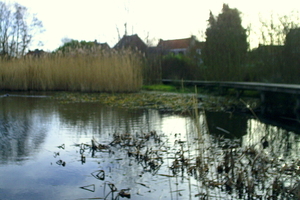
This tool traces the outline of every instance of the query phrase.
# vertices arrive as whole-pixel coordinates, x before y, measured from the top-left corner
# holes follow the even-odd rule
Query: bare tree
[[[6,4],[4,2],[0,2],[0,40],[1,44],[0,51],[1,55],[7,55],[8,53],[8,49],[9,27],[11,26],[10,21],[11,20],[7,20],[11,18],[11,12],[8,8]]]
[[[292,12],[288,15],[282,15],[284,16],[277,15],[275,18],[273,13],[271,13],[269,20],[264,19],[260,16],[261,30],[261,40],[260,42],[264,45],[282,45],[284,44],[287,33],[292,29],[299,27],[300,23],[299,17],[296,17],[300,14]]]
[[[26,49],[27,50],[30,43],[35,35],[43,30],[42,21],[38,20],[36,16],[29,13],[27,8],[17,3],[11,4],[6,3],[0,1],[0,53],[2,56],[19,57],[25,54]]]

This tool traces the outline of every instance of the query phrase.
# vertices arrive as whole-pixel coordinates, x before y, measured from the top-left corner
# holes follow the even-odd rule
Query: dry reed
[[[47,91],[52,90],[74,91],[97,92],[134,92],[139,90],[142,85],[142,68],[141,55],[132,52],[128,50],[114,51],[102,51],[99,49],[90,50],[85,52],[80,50],[65,54],[59,53],[53,55],[43,56],[39,58],[33,57],[28,57],[10,60],[0,60],[0,89],[5,90],[38,90]]]

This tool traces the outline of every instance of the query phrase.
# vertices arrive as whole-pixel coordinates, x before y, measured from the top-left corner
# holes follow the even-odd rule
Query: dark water
[[[207,152],[214,144],[214,138],[221,138],[226,141],[232,141],[242,147],[254,146],[259,150],[256,144],[261,142],[263,138],[269,138],[268,154],[276,155],[278,159],[283,159],[282,164],[300,160],[299,152],[300,144],[299,135],[288,129],[264,123],[249,116],[241,115],[233,115],[229,113],[200,112],[198,120],[188,115],[164,113],[154,110],[137,110],[114,108],[104,106],[99,103],[73,103],[65,104],[43,97],[8,96],[0,98],[0,199],[80,199],[97,198],[116,199],[119,191],[123,189],[130,194],[130,199],[199,199],[201,194],[209,190],[200,187],[199,179],[185,174],[183,169],[176,177],[170,169],[178,151],[182,148],[177,141],[184,141],[187,151],[183,151],[193,164],[200,148],[208,159],[215,158],[210,165],[216,164],[219,158],[215,156],[223,152]],[[108,145],[112,142],[114,134],[120,134],[129,133],[137,137],[155,130],[161,141],[157,143],[150,140],[145,145],[148,151],[158,151],[155,155],[165,159],[156,161],[156,167],[146,166],[145,162],[129,156],[128,152],[137,151],[136,147],[129,147],[121,148],[117,145],[95,152],[81,145],[86,144],[91,144],[91,138],[103,145]],[[235,194],[216,189],[211,189],[209,193],[212,199],[234,198]],[[110,194],[112,185],[116,187],[116,192]],[[99,172],[105,172],[101,178]],[[210,174],[211,179],[214,179],[214,175]],[[201,138],[204,142],[200,143]]]

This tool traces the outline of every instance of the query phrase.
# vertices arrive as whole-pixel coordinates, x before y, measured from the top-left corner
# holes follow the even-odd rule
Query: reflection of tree
[[[300,149],[298,142],[300,137],[292,132],[290,132],[277,126],[269,125],[270,124],[265,124],[256,120],[252,119],[253,120],[248,120],[248,127],[247,134],[243,138],[243,146],[252,146],[259,150],[264,148],[263,142],[267,141],[268,145],[265,150],[267,150],[269,154],[273,155],[275,158],[288,160],[292,160],[298,157],[297,153]]]
[[[38,149],[40,145],[44,142],[45,136],[46,135],[45,130],[43,126],[43,121],[49,121],[47,112],[44,107],[38,107],[42,105],[38,101],[42,99],[30,98],[4,97],[0,99],[0,139],[1,161],[19,161],[24,159],[29,156]]]
[[[223,135],[227,138],[240,138],[247,133],[247,121],[248,120],[246,116],[238,115],[233,115],[229,113],[219,112],[206,112],[206,116],[208,128],[209,128],[209,132],[214,135]]]
[[[147,132],[151,131],[156,127],[161,118],[157,111],[152,110],[136,109],[129,109],[123,108],[109,107],[102,105],[98,103],[71,103],[69,104],[62,104],[59,108],[60,121],[71,126],[76,129],[76,134],[84,134],[88,132],[96,133],[107,134],[111,134],[117,132],[125,132],[130,133],[138,131],[139,132]]]

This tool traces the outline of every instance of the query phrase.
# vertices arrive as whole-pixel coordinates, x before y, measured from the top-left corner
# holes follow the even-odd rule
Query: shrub
[[[195,79],[198,72],[197,66],[193,63],[192,59],[187,56],[179,54],[178,55],[168,54],[169,55],[165,55],[162,59],[162,78],[165,79],[186,79],[184,80],[191,79]]]

